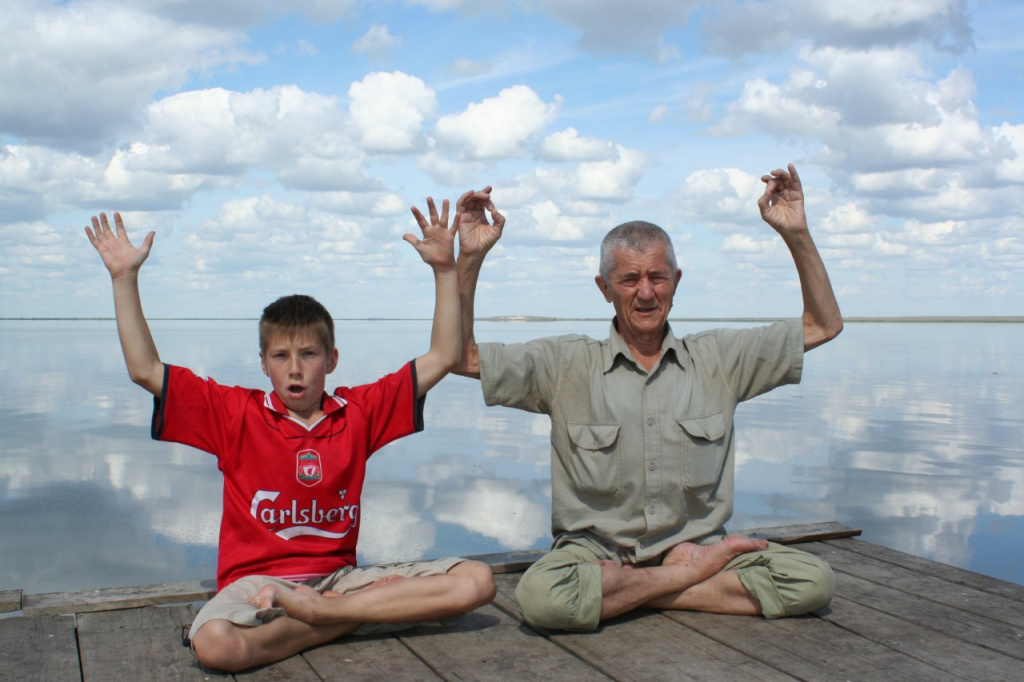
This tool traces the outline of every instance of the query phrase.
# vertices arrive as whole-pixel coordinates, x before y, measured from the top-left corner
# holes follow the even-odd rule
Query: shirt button
[[[655,422],[656,421],[652,418],[649,418],[647,422],[648,426],[654,426]]]
[[[644,541],[640,541],[639,545],[641,549],[646,549],[647,545],[648,544]]]
[[[654,515],[655,514],[657,510],[655,506],[650,506],[648,510],[648,513],[652,515]]]
[[[657,469],[657,464],[655,463],[650,463],[648,467],[649,470],[653,472],[654,471]]]

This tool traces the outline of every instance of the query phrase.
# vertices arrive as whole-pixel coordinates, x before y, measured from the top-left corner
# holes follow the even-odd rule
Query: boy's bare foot
[[[325,598],[315,590],[305,585],[300,585],[293,589],[271,584],[261,588],[256,597],[257,605],[262,609],[276,606],[282,608],[288,616],[311,625],[318,624],[319,603]]]

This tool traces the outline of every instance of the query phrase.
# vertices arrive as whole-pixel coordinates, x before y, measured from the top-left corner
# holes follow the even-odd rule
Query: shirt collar
[[[321,406],[325,416],[330,415],[342,409],[348,403],[345,399],[338,395],[330,395],[325,392],[322,397]],[[270,410],[286,417],[291,417],[288,409],[273,390],[265,394],[264,401],[264,407]]]
[[[608,373],[612,368],[617,357],[621,355],[626,362],[637,364],[628,346],[617,329],[617,318],[613,318],[610,327],[608,342],[605,347],[603,372]],[[666,333],[661,345],[661,363],[667,359],[681,365],[676,354],[677,340],[672,331],[670,323],[666,322]]]

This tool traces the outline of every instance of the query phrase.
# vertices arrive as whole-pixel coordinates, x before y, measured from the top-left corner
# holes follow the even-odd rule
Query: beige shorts
[[[276,584],[292,589],[300,585],[306,585],[322,593],[329,590],[344,594],[358,591],[387,576],[417,577],[443,575],[465,559],[459,558],[446,558],[432,561],[407,563],[359,568],[349,566],[341,569],[332,574],[297,583],[270,576],[257,575],[244,577],[226,586],[201,608],[192,624],[188,635],[190,640],[206,622],[216,619],[223,619],[242,626],[257,626],[284,614],[283,608],[275,607],[261,609],[248,601],[265,585]],[[427,624],[437,625],[439,621],[404,623],[364,623],[350,634],[354,635],[382,634]]]

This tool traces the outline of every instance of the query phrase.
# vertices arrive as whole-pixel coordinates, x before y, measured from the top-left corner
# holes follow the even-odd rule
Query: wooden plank
[[[614,679],[632,682],[677,679],[719,681],[725,679],[755,680],[776,682],[793,680],[793,677],[660,615],[640,611],[605,622],[598,631],[591,633],[549,633],[551,641],[584,659]]]
[[[604,623],[598,631],[590,633],[575,633],[543,632],[552,642],[595,667],[615,680],[645,682],[649,680],[673,679],[706,680],[716,682],[725,679],[781,681],[793,678],[689,629],[671,620],[650,612],[635,612]],[[497,576],[498,592],[494,604],[517,619],[522,620],[514,599],[514,590],[519,576]]]
[[[6,590],[0,591],[0,613],[7,613],[21,610],[22,606],[22,590],[19,589],[15,590]]]
[[[887,586],[865,580],[836,568],[837,593],[844,598],[874,610],[951,637],[959,641],[971,643],[1024,661],[1024,639],[1021,635],[1021,629],[989,618],[985,616],[968,612],[927,599],[905,593]],[[825,615],[826,619],[832,619],[832,615]]]
[[[959,584],[1024,603],[1024,585],[1003,580],[964,569],[859,540],[852,540],[836,545],[845,550],[858,552],[917,572],[935,576]]]
[[[377,682],[381,680],[400,680],[410,682],[432,682],[440,679],[429,667],[392,635],[387,636],[342,638],[332,643],[311,649],[301,655],[324,681],[353,682]]]
[[[211,599],[216,590],[214,580],[203,580],[151,585],[111,588],[73,592],[64,592],[23,595],[23,612],[27,616],[55,615],[135,608],[168,604],[181,604]]]
[[[800,679],[827,680],[927,680],[934,682],[959,679],[954,675],[812,616],[767,620],[759,618],[676,611],[665,611],[664,615],[748,656]]]
[[[1024,610],[1017,601],[903,567],[877,559],[864,553],[844,549],[840,543],[819,543],[803,548],[826,560],[833,568],[883,586],[1011,625],[1018,628],[1024,628]]]
[[[194,654],[182,645],[182,627],[191,623],[194,614],[191,606],[149,607],[78,615],[78,632],[83,678],[84,682],[119,680],[134,681],[139,680],[156,681],[204,680],[204,675]]]
[[[521,627],[517,621],[491,604],[464,616],[452,625],[441,627],[419,627],[409,631],[397,633],[399,640],[443,679],[474,680],[517,680],[522,679],[555,680],[569,682],[608,679],[605,675],[563,650],[531,630]]]
[[[81,680],[75,631],[75,619],[71,616],[56,616],[38,619],[12,618],[0,619],[0,680],[36,680],[43,682],[54,680]]]
[[[819,541],[852,537],[860,535],[862,531],[836,522],[822,522],[816,523],[799,524],[741,530],[729,533],[767,540],[782,544],[793,544],[814,541]]]
[[[300,655],[295,655],[277,663],[271,664],[240,673],[234,673],[235,680],[247,682],[320,682],[320,678]]]
[[[1001,654],[894,616],[883,613],[838,596],[833,602],[831,610],[823,618],[865,638],[881,644],[961,678],[981,680],[1008,680],[1020,678],[1024,672],[1021,661],[1017,658]]]
[[[548,549],[538,549],[515,552],[508,552],[471,556],[466,558],[489,564],[494,574],[513,573],[523,571],[549,551]]]

